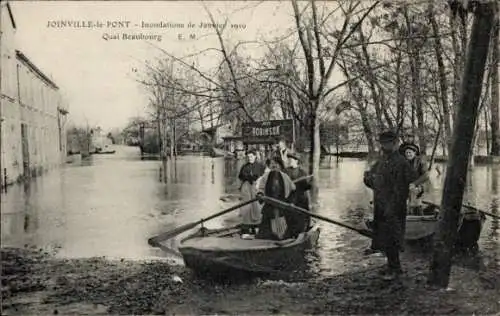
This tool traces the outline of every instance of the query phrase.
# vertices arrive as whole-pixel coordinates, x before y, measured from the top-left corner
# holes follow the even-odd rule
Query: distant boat
[[[97,147],[94,153],[95,154],[113,154],[117,151],[115,150],[111,150],[109,146],[107,145],[105,145],[104,148],[105,149]]]
[[[228,151],[214,147],[212,147],[210,153],[211,157],[218,157],[233,158],[234,156],[234,154]]]

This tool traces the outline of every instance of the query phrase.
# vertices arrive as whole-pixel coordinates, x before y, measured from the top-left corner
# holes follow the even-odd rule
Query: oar
[[[254,198],[247,201],[238,204],[208,217],[194,222],[185,224],[174,229],[148,239],[148,244],[154,247],[158,247],[160,242],[171,238],[193,228],[200,224],[217,217],[221,216],[237,209],[248,204],[250,204],[258,200],[258,198]]]
[[[348,224],[337,221],[326,217],[309,212],[306,210],[289,203],[284,202],[277,199],[266,196],[261,196],[261,199],[268,203],[273,204],[277,206],[285,208],[307,215],[317,219],[325,221],[345,228],[355,231],[360,234],[367,237],[372,238],[372,234],[369,231],[354,227]]]
[[[211,219],[221,216],[244,206],[252,203],[258,200],[258,198],[253,198],[253,199],[240,203],[227,209],[195,222],[189,223],[166,232],[148,239],[148,244],[154,247],[158,247],[159,243],[163,241],[169,239],[182,233],[193,228],[202,223]],[[296,179],[294,182],[300,181],[312,177],[312,175],[308,175]]]
[[[473,210],[484,214],[496,219],[500,219],[500,216],[486,211],[484,211],[475,207],[471,206],[472,205],[463,204],[464,207],[467,207]],[[432,202],[426,201],[421,201],[425,204],[432,205],[437,205],[437,204]]]

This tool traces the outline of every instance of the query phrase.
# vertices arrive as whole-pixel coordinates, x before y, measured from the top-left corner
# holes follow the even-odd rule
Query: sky
[[[144,61],[153,59],[161,54],[159,47],[179,58],[211,47],[220,47],[213,29],[200,28],[200,23],[211,23],[201,1],[143,1],[139,2],[127,1],[122,2],[106,1],[13,1],[12,5],[13,13],[17,25],[16,46],[60,87],[61,91],[69,106],[70,120],[73,124],[97,126],[107,129],[124,127],[130,117],[145,114],[148,101],[146,93],[137,81],[137,74],[133,69],[144,70]],[[229,29],[223,34],[230,42],[251,41],[281,35],[293,26],[292,9],[289,1],[269,1],[265,2],[251,1],[207,1],[206,5],[218,24],[228,18],[230,24],[246,25],[244,29]],[[123,40],[123,33],[161,36],[161,40]],[[219,61],[211,55],[198,58],[199,67],[208,67]],[[244,53],[257,57],[262,55],[265,48],[251,44]],[[61,23],[74,23],[91,23],[93,27],[73,27]],[[151,23],[171,24],[163,28],[151,27]],[[189,39],[190,34],[195,34],[196,39]],[[190,22],[194,24],[194,28],[187,28]],[[184,24],[184,28],[178,28],[178,24]]]

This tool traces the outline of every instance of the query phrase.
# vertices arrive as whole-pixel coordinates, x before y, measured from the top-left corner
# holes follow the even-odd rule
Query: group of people
[[[407,213],[411,212],[418,213],[422,211],[420,199],[424,193],[428,175],[425,162],[420,156],[420,151],[411,134],[399,147],[399,136],[390,130],[379,134],[379,140],[382,156],[365,172],[363,180],[366,186],[374,191],[374,204],[373,237],[370,249],[365,250],[366,254],[381,252],[387,257],[387,268],[382,271],[384,278],[393,279],[398,277],[402,272],[399,254],[403,249]],[[239,175],[242,184],[240,189],[244,200],[250,200],[263,195],[291,203],[306,210],[310,209],[309,191],[311,187],[310,178],[305,178],[306,172],[299,166],[301,159],[299,155],[288,150],[282,139],[273,154],[263,164],[256,159],[255,150],[247,150],[248,161],[241,169]],[[255,238],[276,240],[296,237],[310,228],[310,217],[297,212],[284,211],[269,203],[255,202],[241,208],[242,224],[242,235],[255,236]],[[283,236],[279,236],[273,231],[271,221],[278,217],[284,217],[286,221],[286,231]]]
[[[407,212],[419,212],[421,208],[419,201],[424,192],[424,186],[428,179],[428,175],[424,161],[420,158],[419,147],[415,145],[412,135],[399,146],[398,135],[390,130],[379,134],[379,141],[382,152],[381,156],[364,175],[364,184],[374,191],[374,206],[373,235],[371,247],[365,252],[368,254],[378,252],[383,252],[387,258],[387,268],[380,272],[388,279],[396,279],[402,272],[399,254],[403,249]]]
[[[263,195],[291,203],[306,210],[310,209],[309,189],[311,188],[310,180],[306,177],[306,172],[300,167],[301,159],[300,155],[289,150],[286,145],[285,140],[281,139],[272,155],[263,163],[257,160],[256,152],[251,149],[246,152],[248,161],[240,170],[238,178],[241,182],[240,188],[243,201],[253,199],[259,195]],[[252,236],[256,238],[276,240],[296,237],[301,233],[307,231],[310,225],[310,218],[296,212],[286,212],[271,204],[260,202],[255,202],[241,208],[242,226],[242,234],[244,238]],[[282,236],[273,231],[271,224],[272,220],[283,216],[286,222],[285,231]]]

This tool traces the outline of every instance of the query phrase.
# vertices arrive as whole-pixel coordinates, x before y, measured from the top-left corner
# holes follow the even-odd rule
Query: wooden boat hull
[[[429,240],[434,235],[438,228],[439,214],[439,206],[433,203],[424,201],[424,215],[408,215],[406,222],[405,240],[412,241],[428,239]],[[461,211],[461,215],[459,220],[459,224],[457,242],[457,246],[461,248],[476,248],[484,222],[486,218],[483,214],[472,208],[464,205]],[[367,231],[371,231],[372,224],[372,220],[370,219],[365,222]]]
[[[115,154],[116,152],[116,150],[111,150],[113,151],[100,151],[94,153],[96,154]]]
[[[316,226],[307,232],[302,234],[296,239],[292,239],[281,241],[274,241],[257,239],[245,240],[239,236],[239,229],[235,228],[216,230],[209,230],[203,229],[182,240],[179,247],[179,251],[182,255],[186,266],[196,271],[214,274],[222,274],[230,272],[239,271],[254,273],[270,273],[294,269],[304,261],[304,250],[316,244],[319,237],[320,230]]]

